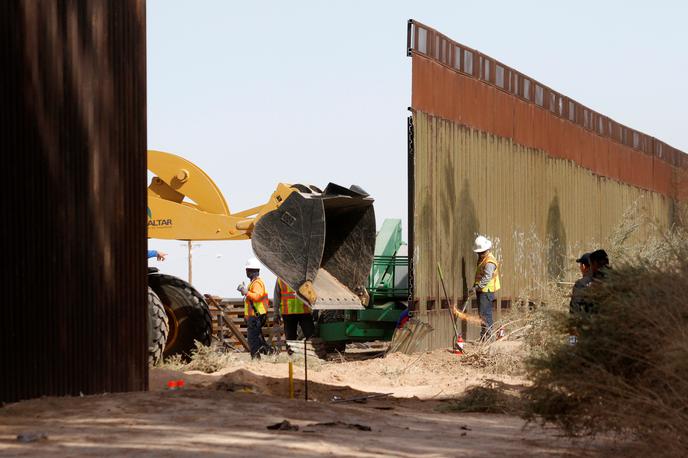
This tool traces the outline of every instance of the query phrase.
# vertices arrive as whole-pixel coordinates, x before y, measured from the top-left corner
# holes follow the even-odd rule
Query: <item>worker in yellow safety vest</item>
[[[286,340],[297,340],[297,329],[300,325],[304,337],[308,339],[314,334],[314,323],[311,308],[297,297],[296,292],[279,277],[275,285],[273,302],[275,305],[274,318],[276,322],[283,321]]]
[[[484,236],[478,236],[474,242],[473,251],[478,254],[478,258],[475,279],[472,290],[476,292],[479,308],[479,313],[481,321],[481,339],[487,338],[492,331],[493,321],[493,307],[495,300],[495,293],[501,288],[498,262],[491,252],[492,242]]]
[[[237,289],[244,297],[244,318],[247,324],[247,338],[249,345],[252,358],[260,358],[260,354],[268,352],[269,347],[262,333],[262,327],[266,324],[267,313],[269,306],[269,300],[266,288],[263,281],[259,276],[260,264],[256,258],[250,258],[245,265],[246,275],[251,282],[247,288],[244,283],[239,285]]]

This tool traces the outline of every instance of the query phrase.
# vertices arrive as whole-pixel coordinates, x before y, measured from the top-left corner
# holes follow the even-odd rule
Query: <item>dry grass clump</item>
[[[518,375],[523,373],[523,358],[507,353],[497,353],[481,350],[469,350],[462,357],[462,364],[477,368],[483,369],[492,374]]]
[[[463,354],[460,358],[461,364],[485,370],[487,372],[492,374],[515,375],[519,375],[524,373],[524,355],[522,341],[519,339],[511,339],[508,335],[507,338],[498,341],[493,339],[486,341],[481,341],[471,345],[467,345]]]
[[[174,355],[166,359],[162,365],[165,368],[186,371],[196,370],[206,373],[212,373],[230,365],[236,361],[236,356],[230,353],[220,351],[215,345],[206,346],[196,340],[194,350],[192,350],[190,359],[187,361],[180,355]]]
[[[520,288],[515,297],[513,313],[526,311],[534,304],[547,303],[556,287],[556,279],[551,278],[547,271],[548,243],[539,237],[536,229],[532,227],[528,232],[513,231],[514,251],[512,255],[515,277],[527,280],[526,284]]]
[[[601,433],[614,433],[633,438],[637,453],[651,452],[653,456],[685,456],[688,450],[688,320],[688,239],[684,231],[676,229],[657,237],[645,240],[635,256],[631,250],[622,251],[617,245],[617,259],[603,282],[593,284],[588,291],[588,300],[595,304],[595,313],[571,315],[551,313],[542,323],[540,351],[533,354],[529,364],[529,375],[534,385],[526,391],[529,419],[555,423],[571,435],[595,435]],[[573,346],[567,345],[567,336],[572,329],[578,333],[578,343]]]
[[[563,311],[568,309],[568,290],[553,282],[546,288],[541,289],[545,293],[546,301],[536,304],[532,302],[521,300],[517,302],[497,320],[493,324],[493,333],[485,340],[481,340],[472,345],[467,345],[465,352],[461,359],[462,364],[482,369],[493,374],[521,375],[525,372],[524,361],[530,355],[541,353],[547,343],[561,338],[561,334],[551,326],[551,322],[565,320],[568,314]],[[499,330],[503,331],[504,338],[498,338]]]
[[[468,412],[489,413],[512,414],[521,414],[523,411],[522,401],[517,392],[504,383],[491,380],[489,380],[480,385],[469,387],[461,397],[437,408],[437,410],[443,412]]]

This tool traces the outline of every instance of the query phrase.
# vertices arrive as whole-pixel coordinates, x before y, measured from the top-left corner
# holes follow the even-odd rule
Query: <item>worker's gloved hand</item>
[[[243,282],[237,286],[237,291],[241,293],[242,296],[246,296],[247,292],[248,292],[246,286],[244,282]]]

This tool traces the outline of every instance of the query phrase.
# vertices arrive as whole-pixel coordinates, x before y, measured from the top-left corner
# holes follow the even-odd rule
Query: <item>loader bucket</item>
[[[360,310],[367,304],[366,286],[374,255],[375,233],[375,218],[372,198],[357,187],[346,188],[330,183],[322,193],[310,192],[304,187],[297,188],[302,191],[292,193],[279,208],[263,215],[256,224],[251,238],[253,250],[260,261],[298,293],[299,297],[315,309]]]

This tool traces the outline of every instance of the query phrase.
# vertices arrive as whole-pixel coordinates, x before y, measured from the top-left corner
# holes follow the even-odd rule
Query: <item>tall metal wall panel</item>
[[[72,395],[147,389],[146,225],[146,103],[145,4],[144,0],[97,1],[7,1],[0,3],[0,89],[2,96],[0,111],[0,149],[4,157],[5,185],[3,240],[4,275],[0,327],[0,402],[7,402],[45,395]]]

